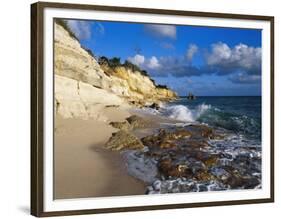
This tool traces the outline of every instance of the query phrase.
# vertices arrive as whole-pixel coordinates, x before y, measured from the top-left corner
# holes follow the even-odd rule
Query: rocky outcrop
[[[242,189],[240,188],[251,189],[260,187],[260,168],[261,160],[258,148],[253,148],[227,147],[221,146],[216,148],[212,144],[216,142],[228,141],[218,134],[218,131],[206,125],[194,124],[188,125],[182,128],[174,128],[169,130],[160,129],[158,133],[153,135],[147,136],[141,139],[144,146],[147,147],[143,155],[144,159],[150,159],[156,163],[160,176],[148,189],[148,193],[192,192],[212,190],[210,191],[233,189]]]
[[[147,128],[152,126],[152,123],[148,120],[145,119],[141,117],[136,115],[133,115],[129,117],[124,121],[118,122],[110,122],[109,124],[113,127],[121,130],[128,131],[136,129]]]
[[[114,68],[109,68],[101,67],[92,54],[82,47],[80,43],[63,27],[55,22],[55,34],[54,38],[55,42],[54,48],[55,54],[54,59],[55,81],[55,102],[56,112],[60,115],[67,118],[75,117],[90,118],[88,117],[103,119],[98,112],[106,105],[115,105],[128,107],[129,103],[140,106],[147,105],[164,100],[170,100],[175,98],[176,94],[172,91],[166,88],[156,86],[154,82],[147,76],[138,71],[134,71],[123,66],[118,66]]]
[[[137,137],[127,131],[121,130],[117,132],[112,134],[112,135],[106,144],[105,147],[112,150],[116,150],[118,151],[124,149],[143,149],[143,147],[144,147],[142,143]]]

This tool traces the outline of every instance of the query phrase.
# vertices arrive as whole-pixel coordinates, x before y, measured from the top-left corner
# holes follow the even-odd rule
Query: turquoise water
[[[171,103],[169,103],[164,107],[163,114],[168,117],[187,122],[196,122],[205,123],[211,126],[218,128],[222,128],[233,132],[237,134],[241,134],[245,135],[245,137],[257,140],[260,140],[261,136],[261,96],[244,96],[242,97],[199,97],[195,100],[189,100],[185,97],[186,98],[181,98]]]

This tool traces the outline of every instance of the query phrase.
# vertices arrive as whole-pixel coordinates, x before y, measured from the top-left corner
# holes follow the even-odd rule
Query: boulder
[[[141,139],[144,144],[145,145],[149,147],[171,148],[176,147],[176,140],[185,139],[190,137],[191,135],[191,134],[188,130],[180,129],[176,130],[172,132],[169,132],[163,129],[160,129],[158,134],[148,136]]]
[[[201,125],[193,124],[186,127],[190,132],[191,132],[193,137],[202,138],[202,137],[205,138],[214,139],[215,134],[212,128],[209,127],[205,125],[199,124]]]
[[[173,161],[169,158],[165,158],[161,160],[160,160],[158,164],[159,171],[167,178],[170,177],[182,177],[191,178],[192,176],[192,170],[185,164],[179,164],[173,163]]]
[[[112,150],[133,149],[143,149],[144,147],[144,146],[140,140],[137,137],[130,133],[123,130],[121,130],[117,132],[112,134],[112,135],[106,144],[105,147]]]
[[[122,122],[110,122],[109,124],[113,127],[121,130],[128,131],[132,128],[131,127],[127,120],[126,120]]]
[[[127,122],[129,123],[132,128],[132,129],[143,128],[149,127],[150,125],[149,121],[146,120],[141,117],[136,115],[133,115],[127,118],[126,119]]]

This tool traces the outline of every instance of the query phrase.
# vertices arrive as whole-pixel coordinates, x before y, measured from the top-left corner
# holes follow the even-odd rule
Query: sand
[[[145,185],[140,181],[127,174],[126,166],[119,152],[113,152],[102,147],[116,129],[108,125],[108,123],[94,120],[70,119],[56,118],[56,124],[54,153],[55,161],[54,166],[55,176],[54,185],[55,189],[54,194],[55,199],[66,199],[75,198],[98,197],[114,196],[129,195],[143,195],[145,192]],[[112,121],[121,121],[131,114],[126,111],[113,107],[105,108],[104,114]]]

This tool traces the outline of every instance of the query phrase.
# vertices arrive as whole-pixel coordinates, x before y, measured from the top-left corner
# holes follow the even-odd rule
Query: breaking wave
[[[164,110],[163,115],[168,117],[174,119],[186,122],[193,122],[195,121],[208,110],[211,109],[211,105],[207,105],[203,103],[192,109],[191,109],[186,106],[182,105],[178,105],[166,106]]]

